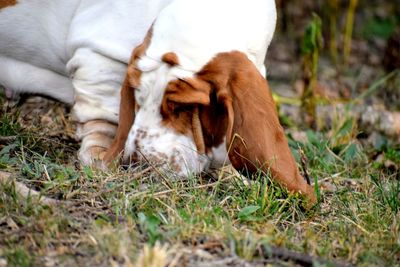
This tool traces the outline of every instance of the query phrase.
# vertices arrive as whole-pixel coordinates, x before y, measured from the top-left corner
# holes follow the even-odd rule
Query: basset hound
[[[171,169],[181,176],[198,173],[213,167],[219,167],[230,162],[236,169],[252,173],[260,170],[269,173],[278,181],[291,191],[304,193],[311,202],[317,201],[313,189],[300,174],[279,121],[275,105],[265,75],[264,59],[275,29],[276,17],[274,0],[208,0],[197,1],[183,0],[175,0],[161,11],[141,44],[134,49],[121,91],[121,99],[117,134],[104,158],[105,162],[111,162],[120,157],[126,161],[138,161],[143,160],[160,164],[166,169]]]

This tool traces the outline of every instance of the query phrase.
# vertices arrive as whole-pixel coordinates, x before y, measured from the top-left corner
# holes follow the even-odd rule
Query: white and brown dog
[[[217,167],[230,161],[236,169],[253,172],[260,169],[271,172],[276,179],[292,191],[299,191],[307,195],[310,200],[315,201],[314,192],[301,176],[289,148],[282,128],[279,123],[277,114],[265,76],[264,59],[275,29],[276,13],[274,0],[160,0],[140,1],[136,0],[102,1],[78,0],[41,0],[5,1],[13,5],[0,10],[0,66],[3,71],[0,75],[0,83],[11,90],[40,92],[73,104],[73,110],[78,122],[82,125],[78,133],[82,140],[79,159],[88,164],[96,157],[109,162],[122,154],[124,159],[137,160],[143,159],[164,164],[182,176],[207,170],[210,166]],[[118,131],[111,145],[111,140],[115,133],[119,113]],[[136,47],[129,60],[130,48]],[[129,67],[124,80],[126,65],[129,61]],[[119,88],[123,80],[121,94]]]

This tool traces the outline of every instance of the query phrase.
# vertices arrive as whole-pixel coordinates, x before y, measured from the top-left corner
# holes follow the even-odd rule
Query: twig
[[[268,259],[277,259],[285,261],[291,261],[296,264],[303,266],[313,266],[317,262],[320,264],[324,264],[330,266],[345,267],[352,266],[347,263],[342,263],[329,261],[318,257],[314,257],[308,254],[305,254],[289,250],[285,248],[279,247],[273,247],[262,245],[260,248],[262,256]]]
[[[17,136],[0,136],[0,144],[7,144],[12,142],[16,140],[17,138]]]
[[[29,198],[36,199],[40,202],[44,204],[50,205],[54,205],[62,203],[64,204],[68,204],[71,202],[67,201],[62,201],[47,197],[41,195],[41,193],[28,187],[21,182],[16,181],[14,176],[13,178],[11,173],[0,171],[0,184],[5,185],[3,184],[10,183],[14,183],[15,187],[15,191],[24,198]]]

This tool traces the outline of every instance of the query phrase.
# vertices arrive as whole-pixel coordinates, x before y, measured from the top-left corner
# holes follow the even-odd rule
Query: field
[[[309,173],[316,178],[320,201],[314,208],[307,210],[298,196],[288,195],[286,191],[270,181],[268,175],[262,174],[249,180],[222,171],[213,177],[206,175],[182,181],[160,175],[150,167],[135,166],[129,169],[102,172],[79,166],[74,154],[78,146],[73,139],[72,127],[63,114],[67,114],[67,108],[58,103],[36,97],[30,99],[21,106],[12,108],[4,106],[1,118],[0,174],[3,181],[9,172],[12,176],[11,182],[2,183],[0,191],[0,227],[1,262],[6,262],[11,266],[119,266],[131,266],[141,254],[141,261],[157,258],[161,265],[136,265],[141,266],[200,266],[264,266],[269,263],[279,266],[318,266],[319,260],[326,259],[320,264],[356,264],[362,266],[392,266],[400,264],[400,148],[383,143],[376,147],[364,145],[354,137],[356,130],[345,123],[336,131],[323,134],[308,130],[304,142],[290,141],[295,155],[301,148],[309,160]],[[40,192],[40,197],[29,193],[19,194],[21,184]]]
[[[74,125],[68,116],[70,107],[39,96],[23,96],[17,101],[8,101],[3,94],[0,99],[0,266],[245,266],[400,266],[400,125],[400,75],[398,70],[386,70],[381,60],[388,36],[355,29],[352,52],[346,62],[334,65],[328,48],[321,51],[318,75],[314,83],[307,83],[314,78],[303,74],[307,54],[296,53],[296,29],[290,24],[280,27],[267,59],[269,77],[293,153],[303,172],[308,171],[320,201],[310,209],[300,195],[291,195],[264,173],[246,178],[228,168],[182,180],[158,171],[157,166],[139,165],[102,171],[81,166],[75,156],[80,144],[74,139]],[[303,124],[304,105],[301,96],[310,84],[313,88],[316,114],[308,113]],[[369,29],[387,30],[389,26],[373,21]],[[339,49],[339,61],[346,58]],[[311,17],[307,16],[300,21],[311,22]]]

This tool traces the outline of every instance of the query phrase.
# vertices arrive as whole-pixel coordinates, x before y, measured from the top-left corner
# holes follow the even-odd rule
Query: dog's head
[[[184,70],[180,65],[178,56],[171,52],[163,55],[161,61],[157,61],[144,56],[129,68],[128,74],[131,87],[134,91],[135,107],[135,118],[125,143],[124,158],[132,160],[144,160],[154,162],[163,162],[179,174],[198,173],[206,169],[214,162],[214,166],[230,160],[238,169],[240,164],[251,170],[257,169],[258,164],[247,165],[245,160],[253,155],[257,158],[257,148],[262,151],[266,139],[273,141],[259,126],[266,123],[283,137],[283,133],[278,121],[273,101],[267,83],[252,62],[242,52],[219,53],[199,71],[195,73]],[[260,158],[260,162],[265,159]]]
[[[205,169],[210,161],[209,157],[204,149],[199,150],[195,142],[196,138],[192,128],[194,121],[193,109],[194,105],[179,105],[166,99],[170,86],[173,86],[173,81],[178,81],[184,77],[189,77],[193,75],[193,72],[183,70],[179,63],[179,59],[177,55],[173,53],[167,53],[162,56],[160,61],[144,56],[128,69],[129,82],[134,91],[135,109],[135,118],[126,140],[124,151],[124,156],[125,160],[143,160],[158,163],[162,162],[169,168],[181,175],[186,175],[189,173],[198,173]]]
[[[236,169],[252,172],[259,170],[268,171],[291,190],[307,193],[312,191],[300,176],[283,131],[279,123],[276,110],[268,84],[261,73],[265,70],[263,64],[267,48],[274,32],[276,16],[273,1],[257,1],[250,5],[242,1],[234,1],[233,11],[228,13],[230,20],[220,20],[220,13],[197,1],[199,10],[203,8],[204,13],[196,11],[186,14],[188,1],[177,1],[175,6],[163,10],[154,23],[154,34],[149,33],[143,43],[134,50],[121,93],[121,101],[119,127],[113,144],[106,157],[106,161],[111,161],[121,150],[125,160],[137,161],[142,160],[161,164],[183,176],[205,170],[211,165],[218,166],[230,161]],[[203,20],[203,14],[207,14],[214,19]],[[266,17],[264,11],[271,12]],[[237,20],[243,16],[246,20]]]
[[[129,89],[134,95],[131,114],[135,113],[124,147],[124,159],[143,160],[162,164],[185,176],[189,173],[198,173],[207,169],[212,163],[217,166],[230,161],[236,169],[251,172],[261,170],[269,172],[292,191],[300,191],[314,198],[312,190],[300,175],[279,121],[275,105],[267,82],[247,56],[237,51],[218,53],[199,71],[195,73],[188,72],[180,67],[178,55],[172,52],[164,54],[160,62],[144,57],[129,67]],[[124,118],[119,122],[124,124]],[[121,113],[120,118],[125,116]]]

